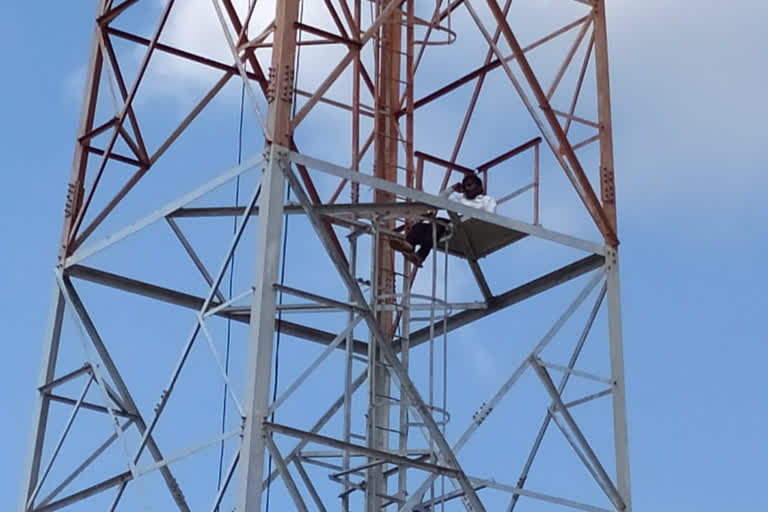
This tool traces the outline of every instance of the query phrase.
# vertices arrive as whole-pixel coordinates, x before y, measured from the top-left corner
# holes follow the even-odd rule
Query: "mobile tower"
[[[631,511],[621,322],[605,0],[453,0],[177,1],[99,0],[69,189],[20,510],[264,510],[537,510],[563,507],[594,511]],[[391,249],[406,224],[434,223],[437,210],[452,220],[449,235],[439,241],[421,269]],[[499,205],[496,214],[475,209],[437,194],[465,174],[478,174]],[[232,162],[232,138],[239,142],[237,166],[212,174],[209,167]],[[183,99],[169,105],[163,90]],[[489,382],[476,383],[486,368]],[[481,352],[491,360],[471,362]]]

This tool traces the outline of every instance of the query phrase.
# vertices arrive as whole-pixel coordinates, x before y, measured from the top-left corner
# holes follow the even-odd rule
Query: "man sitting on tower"
[[[439,243],[445,240],[450,236],[451,220],[437,217],[431,222],[423,221],[410,226],[406,223],[397,230],[407,228],[405,240],[394,238],[390,239],[390,246],[404,254],[406,258],[420,268],[433,247],[435,237]],[[495,213],[497,204],[495,200],[487,195],[483,194],[483,184],[480,178],[475,174],[466,174],[462,181],[440,192],[440,197],[447,197],[464,205],[484,210],[490,213]]]

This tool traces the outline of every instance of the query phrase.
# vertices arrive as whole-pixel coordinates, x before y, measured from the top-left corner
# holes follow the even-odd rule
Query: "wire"
[[[244,106],[245,84],[243,83],[241,89],[237,161],[239,166],[242,162],[243,135],[244,115]],[[225,357],[225,374],[228,374],[230,361],[231,335],[231,318],[227,318],[227,325],[226,346]],[[222,403],[221,428],[221,433],[225,432],[226,425],[227,397],[228,387],[225,381],[223,392]],[[228,299],[231,299],[233,295],[233,283],[236,249],[236,247],[231,257],[228,287]],[[223,473],[224,441],[220,444],[219,464],[218,471],[217,490],[220,490]],[[239,204],[240,184],[240,175],[236,176],[234,203],[235,207]],[[233,218],[233,237],[237,231],[237,217]],[[218,505],[215,512],[219,511]]]

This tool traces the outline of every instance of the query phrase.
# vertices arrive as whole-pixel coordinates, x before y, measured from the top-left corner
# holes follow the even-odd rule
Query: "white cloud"
[[[87,69],[86,65],[84,64],[66,74],[64,81],[64,91],[68,99],[77,100],[81,100],[86,79]]]
[[[611,57],[614,115],[614,136],[617,140],[617,159],[633,173],[624,177],[627,189],[637,186],[679,189],[704,185],[708,189],[721,189],[728,181],[751,182],[768,163],[761,148],[768,105],[762,86],[768,78],[768,71],[760,63],[766,48],[761,20],[768,19],[768,8],[763,2],[749,1],[725,8],[719,1],[627,4],[620,9],[609,10],[609,41]]]
[[[220,62],[233,63],[234,59],[226,37],[212,0],[186,0],[175,3],[161,37],[161,42]],[[180,84],[188,84],[190,88],[211,85],[219,73],[201,65],[179,58],[165,55],[161,57],[162,65],[153,65],[153,74],[146,78],[152,93],[177,95]],[[260,34],[274,22],[275,0],[261,0],[256,3],[248,28],[250,38]],[[319,2],[305,2],[303,17],[303,22],[330,32],[335,30],[323,4]],[[310,60],[302,63],[302,75],[316,81],[318,75],[325,71],[330,61],[339,60],[344,51],[338,48],[335,52],[326,50],[326,58]],[[233,4],[238,12],[241,21],[245,20],[248,10],[248,0],[234,0]],[[266,50],[257,50],[256,54],[266,75],[270,64]],[[236,41],[238,37],[231,28],[226,12],[222,6],[222,12],[226,19],[232,39]]]
[[[759,13],[768,9],[763,3],[747,2],[726,11],[715,1],[665,3],[654,1],[638,4],[624,0],[612,0],[608,6],[609,43],[611,60],[615,147],[620,201],[646,196],[662,189],[699,198],[721,189],[724,181],[735,182],[747,192],[755,189],[768,163],[761,150],[762,121],[768,113],[768,102],[760,89],[768,77],[765,66],[760,66],[764,44]],[[175,4],[161,41],[227,63],[233,61],[211,0],[187,0]],[[452,18],[452,27],[460,36],[453,46],[430,48],[431,62],[426,59],[416,88],[424,89],[424,84],[443,83],[447,67],[460,72],[484,53],[487,46],[464,9],[458,9]],[[144,86],[150,94],[183,98],[185,90],[211,86],[219,73],[178,58],[158,55]],[[447,117],[452,110],[462,109],[465,102],[452,96],[440,101],[435,117],[417,127],[417,147],[448,157],[459,122]],[[565,0],[535,0],[513,3],[513,25],[524,45],[534,36],[529,20],[538,20],[562,5],[566,23],[585,12],[585,5]],[[346,52],[340,45],[303,47],[299,87],[310,90],[322,81]],[[335,33],[336,29],[322,1],[305,1],[304,22]],[[248,31],[256,35],[271,23],[276,0],[259,0]],[[519,101],[506,79],[487,84],[485,91],[501,102]],[[331,90],[330,95],[345,102],[350,101],[349,70]],[[492,110],[475,114],[470,130],[478,130],[483,122],[494,122]],[[544,222],[560,211],[560,205],[552,206],[550,195],[542,200]],[[561,172],[553,167],[541,179],[564,179]],[[247,0],[234,1],[242,18],[247,10]],[[484,19],[489,19],[484,2],[473,2]],[[468,138],[467,150],[474,155],[478,146]],[[268,68],[267,51],[260,51],[263,68]],[[545,66],[549,50],[543,52],[543,61],[534,61],[534,65]],[[690,194],[691,183],[700,188],[697,194]],[[575,222],[569,214],[559,220]],[[550,57],[563,58],[556,51]],[[524,115],[513,123],[522,124]]]

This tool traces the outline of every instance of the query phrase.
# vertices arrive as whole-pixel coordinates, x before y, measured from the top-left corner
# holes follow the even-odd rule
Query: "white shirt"
[[[448,188],[440,192],[440,197],[447,197],[464,205],[478,209],[481,209],[489,213],[496,213],[497,202],[490,196],[481,194],[472,199],[466,198],[463,193],[455,193],[452,189]]]

